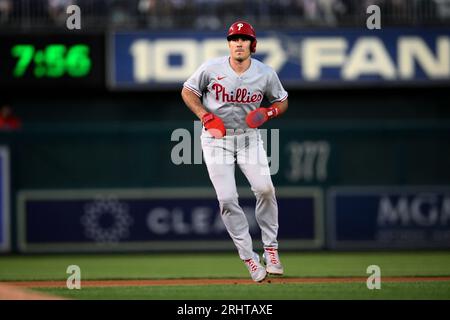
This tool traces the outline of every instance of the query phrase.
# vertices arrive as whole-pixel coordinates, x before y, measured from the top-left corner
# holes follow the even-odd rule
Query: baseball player
[[[284,113],[288,106],[288,94],[284,89],[275,71],[270,67],[251,57],[256,50],[257,39],[253,27],[245,21],[237,21],[229,28],[227,37],[230,54],[228,56],[212,59],[202,64],[190,78],[184,83],[181,95],[186,105],[202,121],[203,127],[201,142],[204,158],[210,178],[215,189],[223,222],[238,251],[240,257],[245,263],[253,280],[257,282],[263,281],[268,274],[283,275],[283,267],[279,259],[277,235],[278,231],[278,210],[274,187],[271,178],[267,157],[258,128],[267,121]],[[257,200],[255,213],[256,221],[261,229],[264,248],[263,258],[265,267],[260,264],[259,255],[254,252],[247,219],[238,202],[238,196],[234,173],[236,163],[249,181]],[[264,95],[271,104],[267,107],[260,107]]]

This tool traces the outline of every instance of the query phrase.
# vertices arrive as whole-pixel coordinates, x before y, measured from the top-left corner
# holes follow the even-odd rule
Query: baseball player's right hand
[[[212,113],[207,113],[203,115],[202,119],[202,123],[203,125],[214,138],[221,138],[225,136],[226,132],[226,130],[223,121],[218,117]]]

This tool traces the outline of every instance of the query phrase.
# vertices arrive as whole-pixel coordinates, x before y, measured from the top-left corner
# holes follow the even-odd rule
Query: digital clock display
[[[84,44],[77,44],[72,46],[68,46],[60,44],[50,44],[41,50],[37,50],[34,45],[26,44],[17,44],[12,47],[11,52],[12,56],[16,58],[17,62],[13,71],[13,77],[23,77],[26,71],[34,65],[33,74],[38,78],[46,77],[59,78],[67,75],[71,77],[84,77],[90,74],[92,63],[90,55],[90,47]]]
[[[35,86],[39,87],[52,86],[58,87],[65,86],[82,86],[95,87],[104,86],[105,71],[104,60],[104,36],[80,35],[63,34],[65,35],[52,35],[0,36],[0,83],[4,86]]]

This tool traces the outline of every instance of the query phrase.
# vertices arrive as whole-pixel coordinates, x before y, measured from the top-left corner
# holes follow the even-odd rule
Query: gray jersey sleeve
[[[270,75],[268,80],[267,85],[265,92],[266,97],[270,103],[281,102],[287,99],[288,95],[286,91],[283,87],[280,81],[278,76],[274,70],[272,70],[271,75]]]
[[[184,82],[183,87],[184,87],[195,93],[197,96],[201,97],[209,82],[209,76],[207,70],[207,63],[203,63],[192,75],[191,77]]]

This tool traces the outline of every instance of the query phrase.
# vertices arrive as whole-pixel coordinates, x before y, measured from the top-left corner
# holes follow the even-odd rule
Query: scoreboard
[[[186,79],[207,59],[227,55],[228,48],[224,34],[216,32],[199,32],[113,31],[109,33],[94,34],[90,33],[10,34],[0,33],[0,88],[72,88],[82,87],[107,88],[111,90],[179,90]],[[344,87],[344,88],[399,85],[404,86],[447,86],[450,82],[450,28],[408,29],[385,29],[381,32],[370,32],[358,29],[331,30],[296,30],[273,33],[261,31],[258,35],[258,49],[254,57],[272,67],[277,73],[284,86],[288,89]]]

